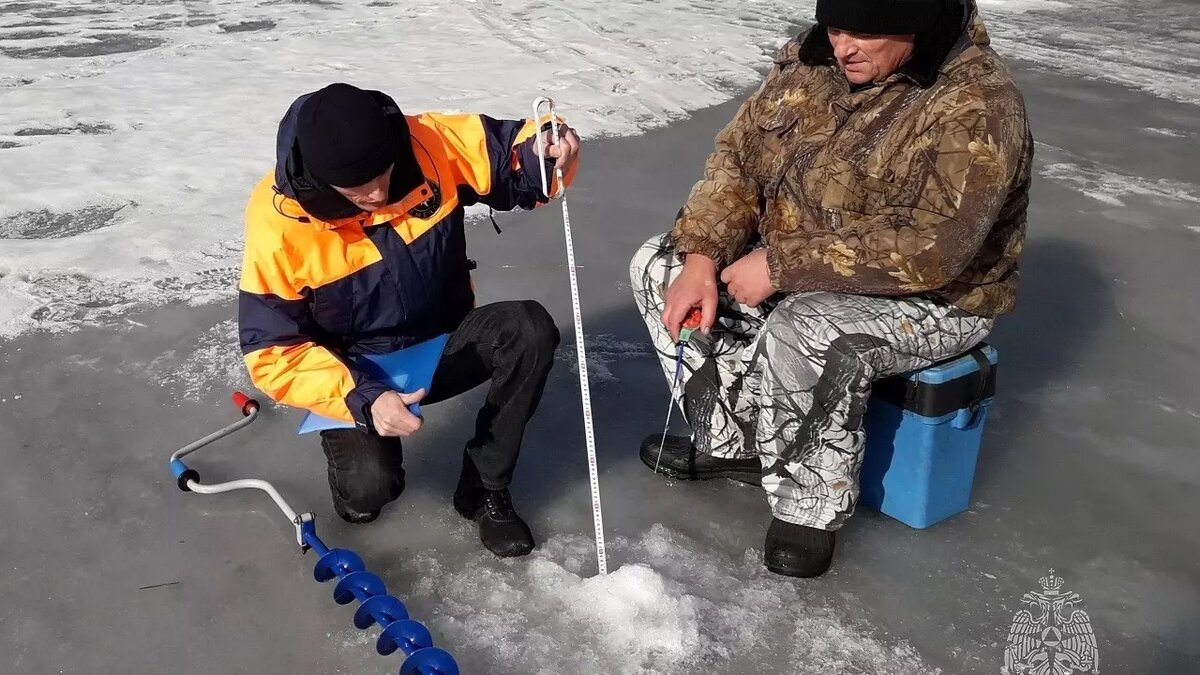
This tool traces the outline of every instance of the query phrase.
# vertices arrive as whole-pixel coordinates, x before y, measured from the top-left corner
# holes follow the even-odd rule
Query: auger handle
[[[243,392],[235,390],[232,395],[232,400],[235,406],[240,409],[244,417],[247,417],[259,410],[260,406],[257,400],[253,399]]]

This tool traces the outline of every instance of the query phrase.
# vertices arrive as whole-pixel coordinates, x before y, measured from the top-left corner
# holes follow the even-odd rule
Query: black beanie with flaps
[[[881,35],[900,35],[925,33],[936,25],[945,4],[944,0],[816,0],[816,22],[825,27],[857,33]]]

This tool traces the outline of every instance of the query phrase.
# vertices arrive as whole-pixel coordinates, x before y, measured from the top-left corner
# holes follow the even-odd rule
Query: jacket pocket
[[[756,127],[765,134],[779,137],[784,135],[796,125],[799,119],[799,115],[797,111],[781,102],[770,99],[760,99],[755,103],[751,118]]]
[[[824,212],[838,211],[870,216],[876,214],[894,198],[897,188],[894,172],[888,168],[872,170],[844,158],[835,157],[811,178],[821,181],[823,185],[813,186],[821,197],[818,205]]]

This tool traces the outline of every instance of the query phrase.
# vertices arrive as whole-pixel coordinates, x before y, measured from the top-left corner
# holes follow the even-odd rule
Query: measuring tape
[[[555,172],[559,195],[562,199],[563,220],[577,351],[578,366],[584,423],[590,486],[599,574],[607,575],[607,564],[595,442],[584,336],[576,270],[568,208],[565,196],[565,184],[561,168],[556,167]],[[538,129],[535,143],[537,147],[543,194],[550,195],[545,163],[546,157],[540,128],[541,109],[544,105],[547,109],[551,126],[553,142],[558,145],[560,138],[556,109],[552,98],[541,97],[535,100],[533,107],[533,118]]]

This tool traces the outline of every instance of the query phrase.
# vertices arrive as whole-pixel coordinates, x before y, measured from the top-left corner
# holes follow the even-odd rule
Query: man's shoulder
[[[1008,64],[989,46],[973,44],[958,55],[944,72],[949,84],[946,91],[973,95],[983,100],[1002,99],[1009,99],[1015,94],[1020,99],[1020,93]]]
[[[263,251],[276,250],[283,246],[285,241],[293,239],[297,231],[313,230],[311,227],[303,228],[301,219],[308,217],[298,203],[279,193],[275,185],[274,174],[270,173],[263,177],[252,190],[244,212],[244,235],[246,249]]]
[[[798,61],[800,57],[802,47],[811,32],[811,28],[789,39],[777,48],[773,56],[773,61],[775,64],[782,65]]]
[[[273,171],[261,177],[255,184],[250,193],[244,213],[247,230],[257,232],[276,229],[276,219],[279,215],[274,208],[277,199],[281,197],[276,191]]]
[[[988,46],[972,45],[956,58],[942,73],[942,83],[935,91],[934,109],[939,110],[941,118],[954,117],[964,114],[985,116],[990,118],[1025,119],[1027,115],[1023,96],[1015,81],[1007,64]]]
[[[772,58],[774,64],[780,68],[826,66],[834,63],[832,52],[825,29],[818,25],[813,25],[787,40],[777,47]]]
[[[450,112],[428,111],[406,116],[410,131],[414,133],[431,132],[440,135],[457,132],[468,127],[476,127],[480,125],[481,116],[475,113],[463,112]]]

